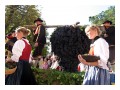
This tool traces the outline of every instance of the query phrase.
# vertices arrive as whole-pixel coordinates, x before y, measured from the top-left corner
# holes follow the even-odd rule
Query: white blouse
[[[23,40],[17,40],[14,45],[12,50],[12,54],[13,54],[11,57],[12,60],[16,62],[18,62],[20,57],[22,54],[23,49],[25,48],[25,44]],[[31,62],[32,55],[30,53],[29,62]],[[29,45],[29,41],[27,39],[23,39],[28,43]]]
[[[98,66],[99,64],[100,68],[107,69],[108,71],[107,62],[109,58],[109,46],[107,42],[102,38],[97,39],[93,44],[90,45],[93,46],[94,46],[94,55],[101,57],[100,58],[100,60],[98,60]]]

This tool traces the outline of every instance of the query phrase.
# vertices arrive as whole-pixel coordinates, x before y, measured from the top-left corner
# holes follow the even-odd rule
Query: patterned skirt
[[[31,67],[29,63],[29,62],[23,60],[19,60],[18,65],[17,63],[17,68],[15,72],[15,73],[12,74],[7,76],[5,79],[5,85],[36,85],[36,81],[33,73],[31,69]]]
[[[87,66],[86,71],[83,82],[83,85],[110,85],[110,74],[108,70],[104,69],[94,66]]]

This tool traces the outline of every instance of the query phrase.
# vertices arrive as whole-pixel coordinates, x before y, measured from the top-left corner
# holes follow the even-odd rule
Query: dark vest
[[[45,44],[46,42],[46,34],[45,27],[42,25],[41,24],[40,30],[40,34],[38,35],[39,34],[35,34],[33,38],[33,42],[36,42],[37,39],[38,44]],[[38,40],[37,38],[38,36]],[[35,31],[34,30],[34,32],[35,32]]]

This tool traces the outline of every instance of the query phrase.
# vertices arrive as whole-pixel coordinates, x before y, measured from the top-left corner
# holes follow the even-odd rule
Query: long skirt
[[[86,71],[83,82],[83,85],[110,85],[110,74],[108,70],[104,69],[94,66],[88,66],[86,69]]]
[[[19,62],[17,64],[17,68],[15,72],[15,73],[8,75],[5,79],[5,84],[8,85],[36,85],[37,84],[33,73],[31,69],[31,67],[29,63],[29,62],[23,60],[19,60]]]

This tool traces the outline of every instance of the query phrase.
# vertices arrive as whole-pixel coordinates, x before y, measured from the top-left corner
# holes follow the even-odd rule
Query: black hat
[[[34,19],[34,23],[37,21],[43,22],[44,21],[39,18],[38,17],[35,21]]]
[[[102,24],[108,23],[112,24],[112,22],[108,20],[107,20]]]

